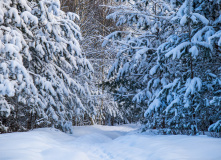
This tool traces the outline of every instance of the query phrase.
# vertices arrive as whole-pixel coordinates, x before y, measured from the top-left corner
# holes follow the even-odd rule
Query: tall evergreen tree
[[[115,98],[120,104],[127,118],[131,121],[138,120],[142,117],[145,110],[150,102],[146,99],[151,99],[152,95],[151,91],[156,93],[161,82],[159,78],[155,79],[152,67],[157,63],[157,49],[161,43],[165,42],[166,38],[173,32],[173,29],[169,22],[173,12],[169,2],[162,0],[156,0],[152,1],[146,0],[132,1],[128,0],[122,5],[112,8],[116,11],[106,18],[111,18],[117,21],[117,25],[123,25],[125,30],[114,32],[107,37],[108,40],[113,42],[118,48],[117,58],[109,72],[108,76],[112,86],[115,90]],[[163,66],[157,66],[162,69]],[[105,41],[104,45],[108,42],[109,41]],[[153,82],[156,87],[152,86]]]
[[[217,52],[213,50],[213,47],[209,40],[213,37],[216,29],[213,25],[213,20],[206,14],[206,10],[204,10],[205,5],[209,4],[213,6],[210,2],[206,2],[187,0],[183,2],[176,15],[172,20],[177,29],[176,30],[175,35],[170,36],[169,41],[161,45],[158,50],[159,54],[158,59],[162,59],[167,66],[171,66],[170,73],[170,83],[162,88],[157,96],[146,112],[147,119],[149,120],[154,114],[163,117],[164,123],[164,127],[167,128],[174,133],[188,133],[195,134],[201,130],[207,130],[210,123],[214,121],[214,116],[216,111],[220,111],[220,108],[216,108],[209,102],[211,98],[215,98],[216,94],[220,95],[220,76],[217,71],[219,67],[215,66],[211,66],[211,62],[215,60]],[[220,60],[216,62],[220,65]],[[173,61],[169,58],[172,57]]]
[[[81,38],[80,29],[74,22],[75,18],[79,17],[75,14],[70,12],[66,13],[60,10],[60,4],[59,0],[43,0],[35,2],[31,2],[18,0],[8,1],[0,2],[1,8],[1,48],[2,52],[1,69],[1,100],[2,104],[0,109],[2,126],[5,128],[4,130],[12,131],[36,127],[53,126],[67,132],[71,132],[72,122],[83,119],[85,113],[90,111],[91,108],[87,108],[85,99],[89,94],[85,88],[84,82],[90,75],[92,68],[89,62],[82,53],[78,40]]]

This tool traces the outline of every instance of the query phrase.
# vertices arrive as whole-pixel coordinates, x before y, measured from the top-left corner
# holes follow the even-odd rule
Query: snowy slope
[[[74,127],[74,135],[68,135],[57,130],[48,128],[44,129],[38,129],[24,133],[18,133],[4,134],[0,135],[0,160],[221,160],[221,139],[212,138],[204,136],[180,136],[182,135],[174,136],[154,136],[135,133],[138,126],[134,125],[116,126],[112,127],[95,125],[96,126]]]

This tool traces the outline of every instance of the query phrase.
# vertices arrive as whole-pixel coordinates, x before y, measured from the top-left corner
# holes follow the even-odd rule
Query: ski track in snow
[[[49,128],[39,129],[23,133],[13,133],[0,135],[0,160],[221,160],[221,139],[213,138],[205,136],[190,136],[178,135],[174,136],[168,135],[150,135],[137,133],[138,126],[134,125],[114,126],[103,126],[96,125],[92,126],[74,127],[74,134],[72,135],[66,134],[54,129]]]

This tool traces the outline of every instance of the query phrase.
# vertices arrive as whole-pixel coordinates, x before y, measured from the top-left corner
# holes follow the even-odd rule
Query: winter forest
[[[73,126],[79,126],[99,124],[104,125],[112,125],[140,123],[141,133],[154,128],[164,134],[173,134],[196,135],[203,131],[221,133],[221,0],[59,0],[0,0],[0,133],[21,132],[38,128],[53,127],[67,133],[73,133]]]

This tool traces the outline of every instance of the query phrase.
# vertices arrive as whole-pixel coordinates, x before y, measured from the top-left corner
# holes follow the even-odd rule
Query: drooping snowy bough
[[[89,90],[85,88],[85,80],[90,77],[93,70],[89,62],[82,53],[78,40],[81,38],[80,29],[73,21],[79,17],[73,13],[66,13],[60,10],[60,0],[43,0],[35,2],[30,2],[26,0],[4,0],[0,2],[0,48],[1,52],[0,65],[0,132],[25,130],[37,127],[53,126],[67,132],[71,132],[71,127],[73,122],[84,118],[85,113],[90,112],[91,106],[87,105],[88,96],[90,95]]]

